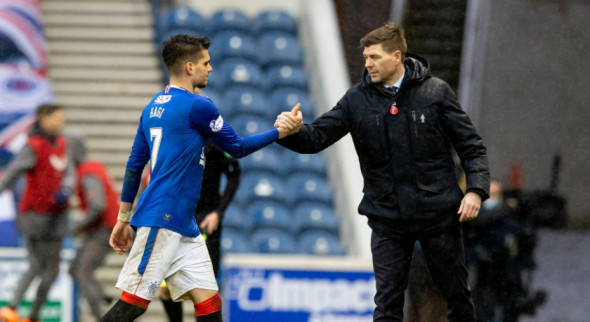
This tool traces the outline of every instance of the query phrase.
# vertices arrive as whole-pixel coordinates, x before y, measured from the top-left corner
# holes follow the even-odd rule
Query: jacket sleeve
[[[223,160],[227,162],[226,163],[223,170],[227,177],[227,183],[218,206],[217,207],[217,211],[222,221],[225,211],[231,201],[234,197],[238,189],[240,182],[240,168],[238,160],[231,158],[233,159]]]
[[[461,161],[461,165],[466,175],[466,192],[474,192],[480,195],[483,201],[489,197],[490,176],[487,158],[487,153],[482,139],[479,135],[467,114],[462,110],[454,93],[447,83],[443,83],[442,88],[444,96],[442,105],[442,125],[445,132],[451,141]]]
[[[311,154],[319,152],[335,143],[350,131],[347,114],[346,96],[344,96],[335,107],[322,115],[310,124],[304,124],[299,132],[293,135],[284,138],[276,141],[281,145],[293,151],[300,153]]]
[[[34,151],[32,147],[27,144],[22,149],[16,156],[9,165],[2,175],[0,179],[0,192],[8,188],[13,186],[17,179],[24,173],[33,169],[36,165],[36,156]]]

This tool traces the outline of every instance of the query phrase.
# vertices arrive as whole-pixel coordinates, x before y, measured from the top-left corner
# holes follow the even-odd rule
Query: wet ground
[[[533,284],[535,289],[541,288],[546,290],[548,294],[547,302],[543,307],[539,308],[535,316],[523,316],[519,322],[590,322],[590,232],[566,232],[543,230],[539,232],[539,243],[535,253],[538,268],[534,275],[534,280]]]

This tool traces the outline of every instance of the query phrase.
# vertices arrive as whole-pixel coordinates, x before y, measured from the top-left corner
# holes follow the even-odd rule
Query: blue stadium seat
[[[287,183],[287,188],[289,192],[287,196],[294,206],[302,202],[309,201],[313,201],[322,202],[328,205],[332,205],[332,190],[329,184],[325,178],[317,175],[306,173],[295,173],[290,176]]]
[[[204,35],[208,33],[207,23],[203,16],[192,8],[187,6],[183,6],[181,7],[174,7],[167,10],[162,13],[157,23],[156,33],[156,41],[161,42],[167,39],[171,33],[183,33]]]
[[[248,32],[249,34],[250,28],[250,22],[248,18],[244,13],[237,9],[233,8],[226,8],[215,12],[211,17],[209,22],[210,28],[211,33],[215,34],[219,32],[226,31],[233,31]]]
[[[344,255],[345,253],[339,238],[336,235],[322,231],[310,231],[302,234],[299,238],[298,246],[301,251],[307,254],[320,255]]]
[[[255,171],[260,171],[278,175],[282,174],[283,168],[283,164],[282,160],[281,153],[274,149],[269,149],[265,148],[255,152],[252,154],[241,159],[240,162],[241,167],[244,173]]]
[[[260,61],[265,69],[274,65],[290,65],[300,67],[303,63],[303,50],[296,37],[288,33],[282,32],[268,32],[259,37]]]
[[[223,220],[223,224],[224,228],[227,227],[241,231],[244,233],[249,233],[252,227],[252,223],[251,218],[247,217],[242,208],[234,204],[232,204],[226,209]]]
[[[222,253],[251,253],[255,252],[245,234],[236,229],[224,227],[222,232],[220,245]]]
[[[273,110],[269,106],[266,96],[262,91],[255,88],[231,87],[226,90],[224,96],[224,101],[228,109],[232,111],[232,113],[241,113],[259,116],[271,120],[270,117],[277,117]]]
[[[225,89],[225,85],[224,80],[221,69],[212,61],[211,63],[213,68],[213,71],[209,73],[208,78],[207,89],[212,89],[216,91],[221,92]]]
[[[297,24],[295,19],[287,12],[281,10],[275,9],[265,11],[261,12],[254,20],[252,24],[252,30],[254,34],[258,34],[269,31],[277,31],[286,32],[296,36],[297,30]]]
[[[278,253],[287,254],[291,254],[296,253],[297,250],[295,241],[291,235],[279,229],[274,229],[269,228],[265,229],[261,229],[253,233],[251,237],[251,241],[252,247],[260,253],[269,253],[274,254]]]
[[[225,87],[230,86],[252,87],[262,89],[263,87],[263,77],[262,72],[257,64],[245,59],[234,58],[234,59],[225,60],[220,67],[221,76]]]
[[[224,31],[215,35],[211,40],[210,55],[215,61],[221,61],[232,58],[244,58],[256,63],[258,62],[257,42],[248,35],[241,32],[233,31]]]
[[[312,202],[304,202],[296,207],[293,217],[297,223],[297,228],[299,232],[304,232],[312,230],[325,231],[337,234],[339,229],[339,223],[331,207],[329,207],[322,203]]]
[[[223,103],[223,97],[220,93],[220,91],[212,88],[206,87],[208,88],[203,89],[203,95],[211,99],[219,109],[222,107]]]
[[[230,125],[232,126],[238,135],[243,137],[263,132],[272,129],[273,122],[264,118],[257,116],[241,114],[234,114],[231,119]]]
[[[278,88],[282,87],[295,88],[300,89],[304,91],[308,91],[308,79],[305,73],[302,68],[289,66],[290,65],[285,65],[281,66],[276,66],[271,68],[267,71],[266,78],[266,90],[272,91]]]
[[[311,154],[301,154],[285,149],[283,156],[285,172],[290,174],[293,173],[309,172],[317,174],[325,177],[327,173],[326,163],[321,153]]]
[[[285,186],[280,176],[275,175],[264,172],[254,171],[250,171],[242,176],[240,185],[235,197],[236,201],[243,205],[257,201],[270,201],[283,202],[287,200]]]
[[[275,115],[285,111],[290,111],[297,103],[301,103],[301,112],[303,113],[304,121],[308,122],[315,119],[315,109],[309,96],[306,92],[296,88],[287,88],[283,87],[273,91],[270,96],[269,101],[269,105],[273,110]]]
[[[257,229],[268,228],[279,228],[286,232],[291,231],[293,227],[293,222],[288,208],[277,202],[267,201],[263,202],[255,202],[250,205],[246,211],[247,217],[251,218],[253,227]]]

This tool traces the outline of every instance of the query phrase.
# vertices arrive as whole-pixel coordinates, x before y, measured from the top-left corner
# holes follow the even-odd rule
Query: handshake
[[[295,134],[300,130],[303,123],[302,114],[300,111],[301,103],[296,104],[290,112],[283,112],[277,116],[274,126],[279,132],[279,139],[283,138],[289,135]]]

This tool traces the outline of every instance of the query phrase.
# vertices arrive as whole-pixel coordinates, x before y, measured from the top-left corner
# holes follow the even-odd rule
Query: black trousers
[[[376,307],[374,313],[374,321],[403,321],[404,292],[408,285],[408,275],[415,241],[419,239],[433,280],[447,302],[448,314],[448,322],[475,322],[475,311],[470,290],[467,283],[467,271],[465,265],[464,251],[461,228],[458,222],[445,227],[426,233],[399,234],[383,236],[373,231],[371,239],[371,244],[377,291],[375,297]]]

